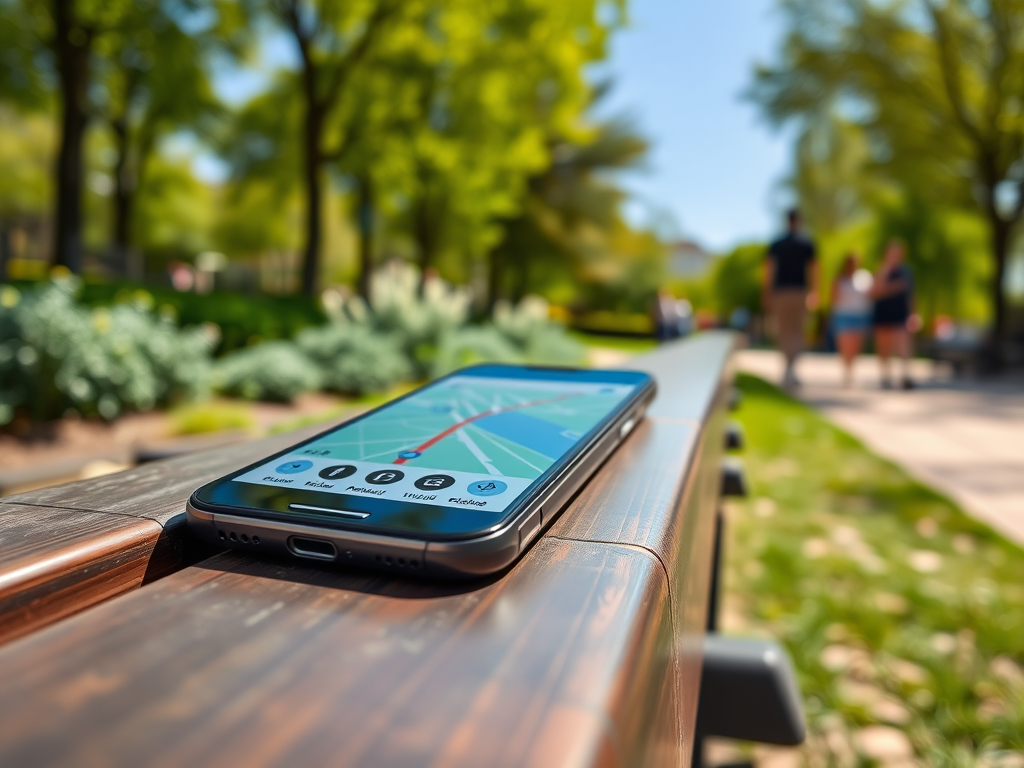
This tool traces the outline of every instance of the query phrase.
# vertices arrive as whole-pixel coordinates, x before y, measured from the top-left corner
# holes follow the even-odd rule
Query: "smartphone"
[[[494,573],[511,565],[641,419],[656,390],[654,380],[646,373],[482,364],[457,371],[363,415],[198,489],[187,503],[188,527],[208,543],[241,550],[429,576],[470,577]]]

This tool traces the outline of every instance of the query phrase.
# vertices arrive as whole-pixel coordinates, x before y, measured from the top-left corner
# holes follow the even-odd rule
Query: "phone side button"
[[[520,550],[534,537],[541,527],[542,513],[538,507],[519,527],[520,539]]]
[[[364,519],[370,516],[370,513],[361,512],[299,504],[292,503],[288,505],[290,510],[299,511],[306,511],[323,512],[350,518],[359,519]]]

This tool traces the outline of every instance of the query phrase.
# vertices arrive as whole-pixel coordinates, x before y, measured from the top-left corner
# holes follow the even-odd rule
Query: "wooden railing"
[[[184,527],[184,501],[195,487],[296,441],[309,430],[151,464],[118,474],[0,499],[0,765],[489,766],[689,766],[700,683],[702,640],[707,622],[733,337],[711,332],[630,361],[658,378],[659,393],[646,418],[517,564],[499,577],[462,584],[420,582],[208,550],[194,544]]]

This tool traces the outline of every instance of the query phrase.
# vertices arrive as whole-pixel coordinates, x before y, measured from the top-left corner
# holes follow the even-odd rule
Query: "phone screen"
[[[503,513],[539,476],[576,447],[580,440],[637,390],[634,385],[456,375],[436,382],[391,405],[307,443],[235,478],[233,482],[315,491],[323,493]]]

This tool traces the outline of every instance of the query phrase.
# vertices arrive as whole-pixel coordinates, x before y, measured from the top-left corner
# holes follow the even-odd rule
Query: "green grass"
[[[1024,751],[1024,551],[965,515],[952,501],[921,484],[812,411],[758,378],[739,376],[744,398],[738,414],[747,434],[746,464],[752,495],[730,506],[726,562],[726,631],[772,636],[787,645],[798,671],[812,736],[802,751],[807,765],[883,765],[857,750],[866,726],[888,725],[905,733],[923,765],[1022,765],[1006,751]]]
[[[323,423],[327,427],[329,422],[337,421],[347,414],[368,411],[394,399],[416,388],[419,384],[403,383],[384,393],[374,393],[350,398],[335,408],[313,414],[305,415],[277,424],[269,430],[269,434],[280,434]]]
[[[635,354],[640,354],[651,351],[658,346],[657,342],[651,337],[607,335],[587,333],[570,329],[567,334],[575,340],[588,347],[602,348],[619,350]]]
[[[207,433],[225,430],[239,430],[250,431],[255,428],[255,421],[249,405],[218,399],[186,404],[175,408],[170,413],[170,431],[176,435],[187,435]]]

